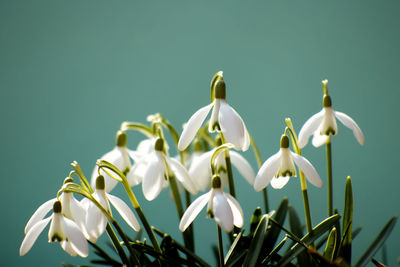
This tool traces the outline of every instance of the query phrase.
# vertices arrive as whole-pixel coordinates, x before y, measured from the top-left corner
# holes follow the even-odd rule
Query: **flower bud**
[[[96,190],[104,190],[105,188],[105,180],[103,175],[99,175],[96,179]]]
[[[280,142],[280,148],[289,148],[289,139],[287,135],[282,135]]]
[[[116,145],[119,147],[125,147],[127,143],[127,137],[126,133],[122,131],[118,131],[116,135]]]
[[[328,95],[324,95],[323,100],[323,107],[325,108],[330,107],[332,106],[332,102],[330,96]]]
[[[73,178],[71,177],[66,177],[64,180],[63,184],[72,183],[74,182]]]
[[[212,178],[212,188],[221,188],[221,180],[219,176],[218,175],[214,175]]]
[[[59,201],[55,201],[55,203],[53,205],[53,212],[56,213],[61,213],[62,209],[61,202]]]
[[[155,142],[154,150],[155,149],[157,151],[163,151],[164,149],[164,140],[160,138],[156,138],[158,139]]]
[[[215,92],[214,92],[216,100],[217,99],[221,99],[225,100],[226,98],[226,87],[225,82],[221,79],[222,80],[218,80],[215,84]]]

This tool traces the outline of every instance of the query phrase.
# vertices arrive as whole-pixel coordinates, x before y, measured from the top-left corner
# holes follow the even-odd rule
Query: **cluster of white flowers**
[[[237,152],[229,150],[233,148],[244,152],[250,147],[250,137],[244,122],[237,112],[227,103],[225,84],[221,77],[215,83],[214,98],[212,103],[200,109],[193,114],[185,125],[177,146],[181,157],[187,154],[187,147],[195,140],[194,151],[183,164],[175,158],[169,156],[169,149],[163,136],[154,132],[153,136],[140,142],[135,151],[127,149],[127,137],[125,131],[118,131],[116,147],[100,158],[116,166],[125,176],[131,187],[141,184],[144,197],[150,201],[154,200],[169,183],[170,177],[175,177],[188,193],[195,195],[200,191],[210,190],[193,201],[181,218],[179,229],[184,232],[207,203],[207,215],[215,220],[222,229],[229,232],[235,227],[243,227],[243,212],[237,200],[231,195],[223,191],[228,179],[227,157],[252,187],[258,192],[270,185],[278,190],[288,183],[290,177],[296,177],[295,163],[312,185],[322,187],[322,181],[316,170],[307,159],[289,150],[289,137],[285,133],[281,138],[279,152],[267,159],[256,174],[245,158]],[[26,225],[25,236],[20,249],[20,255],[26,254],[30,249],[39,235],[50,221],[49,242],[60,242],[61,247],[72,256],[78,255],[84,257],[88,256],[88,246],[86,240],[95,243],[106,229],[108,218],[105,212],[112,216],[109,203],[111,203],[131,228],[138,232],[140,226],[130,208],[119,198],[108,193],[117,185],[118,180],[110,173],[96,166],[91,177],[91,187],[95,189],[91,194],[91,198],[84,197],[80,202],[69,192],[63,192],[57,197],[46,202],[38,208]],[[352,119],[343,113],[333,111],[329,95],[325,94],[323,100],[323,109],[308,120],[299,133],[298,147],[303,148],[307,143],[310,136],[314,134],[313,145],[319,146],[327,142],[329,138],[337,133],[336,118],[353,131],[360,144],[364,144],[364,137],[360,129]],[[212,108],[212,113],[208,125],[209,133],[218,131],[216,146],[208,151],[202,148],[198,132]],[[223,144],[227,145],[222,154],[219,149]],[[43,219],[52,209],[53,213],[50,217]],[[72,179],[67,177],[65,184],[71,183]]]

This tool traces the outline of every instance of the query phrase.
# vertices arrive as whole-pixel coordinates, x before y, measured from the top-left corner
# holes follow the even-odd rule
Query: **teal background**
[[[399,215],[398,139],[399,125],[398,100],[400,2],[396,1],[105,1],[29,1],[1,0],[0,5],[0,53],[1,175],[0,198],[3,209],[0,224],[2,234],[0,266],[59,266],[60,262],[88,263],[80,258],[71,258],[57,245],[47,243],[47,229],[43,232],[29,253],[22,258],[18,255],[25,224],[40,204],[53,197],[71,168],[69,164],[74,160],[78,161],[86,174],[90,175],[96,159],[114,147],[114,134],[123,120],[144,122],[148,114],[161,112],[179,129],[197,109],[209,103],[209,82],[214,73],[223,69],[228,101],[241,115],[260,148],[264,161],[279,149],[279,138],[284,128],[284,117],[291,117],[297,132],[309,117],[321,109],[322,91],[320,85],[321,80],[328,78],[334,108],[351,116],[361,127],[366,137],[366,145],[362,148],[348,129],[339,124],[339,135],[333,138],[334,204],[342,211],[345,176],[352,175],[354,194],[354,226],[363,225],[363,230],[354,242],[354,263],[392,215]],[[145,201],[139,188],[134,188],[150,222],[181,240],[176,212],[167,189],[151,203]],[[210,244],[216,242],[215,224],[202,212],[194,224],[199,254],[214,265]],[[269,188],[271,208],[276,208],[284,195],[302,216],[303,208],[298,178],[294,178],[282,191]],[[262,204],[261,197],[236,174],[238,198],[244,210],[247,224],[253,209]],[[326,216],[326,188],[317,189],[310,185],[309,195],[314,226]],[[325,150],[308,145],[303,152],[326,181]],[[400,232],[398,224],[388,241],[389,266],[397,265]],[[128,146],[133,149],[143,136],[130,132]],[[252,151],[244,153],[256,171],[256,164]],[[111,193],[125,197],[120,187]]]

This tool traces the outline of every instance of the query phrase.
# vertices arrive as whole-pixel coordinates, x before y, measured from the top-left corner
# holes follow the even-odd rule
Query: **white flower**
[[[355,121],[347,115],[341,112],[335,111],[332,108],[331,99],[329,95],[324,95],[323,102],[323,109],[319,112],[308,119],[301,129],[299,133],[298,145],[301,149],[306,146],[311,135],[314,135],[312,143],[316,148],[326,143],[331,135],[336,135],[338,131],[337,123],[336,122],[336,118],[348,128],[352,130],[355,137],[360,144],[364,146],[365,140],[364,135],[359,127]]]
[[[165,155],[163,151],[164,146],[164,142],[162,139],[158,138],[155,143],[154,147],[154,151],[145,159],[146,163],[142,184],[143,193],[146,199],[150,201],[156,198],[164,187],[167,185],[168,171],[171,170],[175,176],[178,181],[182,183],[185,188],[192,194],[196,194],[197,190],[185,168],[178,160],[169,157]]]
[[[191,142],[207,116],[210,110],[213,108],[212,114],[209,123],[209,132],[214,132],[215,128],[219,127],[227,143],[232,143],[236,148],[245,151],[249,148],[250,142],[248,131],[242,119],[236,111],[226,102],[225,93],[225,84],[223,80],[219,80],[215,86],[215,100],[210,104],[200,109],[193,114],[185,126],[179,140],[178,147],[179,150],[185,150]]]
[[[208,203],[207,212],[208,216],[215,219],[217,223],[224,231],[228,232],[232,231],[234,226],[241,227],[243,226],[243,212],[239,204],[236,199],[229,194],[222,191],[221,186],[221,181],[219,176],[214,176],[212,182],[212,189],[207,193],[202,195],[195,200],[187,209],[182,217],[180,222],[179,229],[183,232],[190,225],[207,203]]]
[[[116,166],[116,167],[123,172],[129,171],[131,165],[129,157],[129,151],[126,146],[127,140],[126,133],[119,131],[117,134],[117,144],[115,148],[111,151],[107,153],[99,159],[107,161]],[[104,176],[105,180],[105,188],[106,192],[109,192],[117,185],[118,181],[112,178],[104,171],[100,169],[100,174]],[[96,183],[96,179],[99,174],[98,167],[96,165],[92,173],[91,180],[91,185],[94,189]]]
[[[198,190],[203,191],[207,189],[211,185],[210,177],[212,176],[211,163],[211,159],[213,154],[216,149],[203,153],[195,152],[193,156],[189,170],[189,174],[193,181],[197,186]],[[237,152],[233,151],[229,151],[229,153],[232,165],[236,167],[241,175],[247,180],[250,185],[253,185],[254,181],[255,174],[252,168],[245,158]],[[220,153],[216,159],[218,173],[222,179],[224,185],[227,178],[227,169],[226,164],[225,157],[224,153]]]
[[[29,227],[20,248],[20,255],[22,256],[26,254],[31,248],[40,234],[50,221],[50,227],[48,237],[50,242],[59,242],[63,249],[72,256],[78,255],[82,257],[88,257],[88,245],[84,236],[75,222],[63,216],[61,212],[62,208],[60,201],[55,201],[52,203],[53,209],[53,214],[49,217],[45,219],[37,221],[37,222]],[[50,202],[48,200],[45,204]]]
[[[296,177],[296,172],[293,160],[298,167],[304,174],[311,184],[317,187],[322,187],[323,184],[318,174],[315,169],[307,159],[289,150],[289,138],[284,134],[281,139],[279,152],[267,159],[261,167],[255,179],[254,188],[257,192],[264,188],[271,182],[272,187],[278,189],[282,188],[288,182],[290,177]]]
[[[128,225],[136,231],[140,231],[140,226],[135,216],[128,206],[124,201],[117,197],[107,193],[104,188],[105,181],[104,177],[100,175],[96,180],[96,190],[92,195],[107,211],[111,213],[109,202],[111,203]],[[86,207],[86,230],[89,235],[88,239],[92,242],[96,242],[97,240],[102,234],[104,232],[107,225],[107,218],[103,212],[91,201],[86,198],[82,200],[82,204]]]

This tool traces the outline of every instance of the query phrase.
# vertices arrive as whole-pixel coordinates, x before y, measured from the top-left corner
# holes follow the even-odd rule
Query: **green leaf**
[[[335,227],[330,231],[330,233],[327,242],[326,247],[324,251],[323,256],[331,261],[333,261],[334,256],[335,252],[336,243],[338,240],[337,235],[337,231]]]
[[[233,255],[236,248],[239,242],[243,235],[244,230],[243,228],[236,237],[229,250],[225,257],[224,261],[225,265],[227,264],[231,257]]]
[[[313,228],[313,230],[309,233],[304,236],[301,240],[302,243],[308,246],[313,242],[319,237],[328,231],[338,222],[340,218],[340,214],[336,214],[330,217],[329,217]],[[297,243],[292,247],[288,251],[281,259],[278,263],[278,266],[284,266],[291,262],[295,257],[305,250],[305,247],[301,244]]]
[[[272,251],[262,262],[262,265],[266,264],[272,259],[274,255],[276,255],[286,242],[288,237],[287,234],[282,240]],[[299,262],[300,266],[304,266],[305,265],[301,265]]]
[[[303,236],[303,232],[302,225],[300,221],[299,217],[295,209],[291,206],[288,207],[289,215],[289,220],[290,228],[293,234],[297,236],[299,239]],[[301,253],[300,253],[297,258],[298,264],[301,266],[311,266],[311,262],[309,257],[307,253],[305,251]]]
[[[343,218],[343,223],[342,227],[343,231],[341,244],[340,249],[340,254],[344,259],[344,260],[350,264],[351,264],[351,254],[352,232],[353,210],[353,198],[352,185],[350,176],[348,176],[346,181],[345,198],[345,202]]]
[[[263,258],[265,258],[272,251],[281,231],[281,230],[282,229],[275,225],[271,225],[270,229],[267,231],[267,235],[265,237],[263,247],[262,249],[263,253]],[[288,198],[284,197],[286,198],[283,198],[276,212],[273,216],[276,222],[277,222],[281,225],[283,225],[285,220],[288,208]]]
[[[267,235],[267,233],[266,235],[269,219],[268,215],[264,215],[261,219],[254,233],[253,238],[251,242],[249,247],[249,251],[244,261],[243,266],[251,267],[256,265],[258,261],[263,243]]]
[[[355,265],[357,267],[366,265],[372,258],[379,249],[384,243],[390,234],[397,220],[397,216],[393,216],[387,223],[375,239],[360,258]]]

